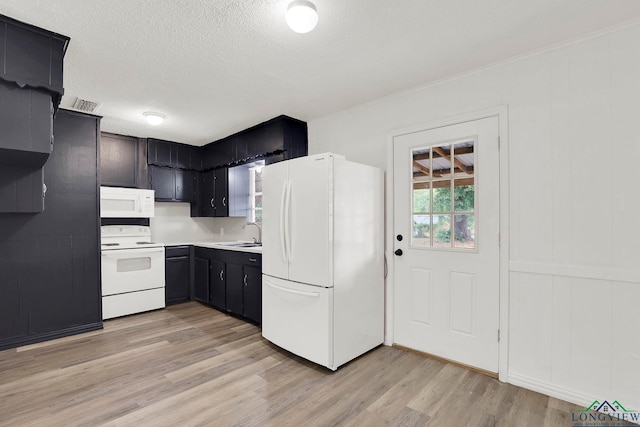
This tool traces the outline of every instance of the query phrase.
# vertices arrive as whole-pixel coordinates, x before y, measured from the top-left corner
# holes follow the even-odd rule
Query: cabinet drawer
[[[170,246],[165,248],[165,250],[166,258],[177,257],[185,256],[189,256],[189,254],[190,246]]]
[[[261,266],[262,262],[262,256],[261,254],[230,250],[222,250],[224,254],[224,258],[227,262],[231,262],[239,264],[257,266]]]

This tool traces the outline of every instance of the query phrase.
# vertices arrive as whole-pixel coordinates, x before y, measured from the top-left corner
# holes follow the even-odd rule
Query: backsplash
[[[194,218],[190,216],[190,205],[186,203],[166,202],[155,202],[155,216],[150,219],[152,241],[168,244],[212,241],[224,241],[251,240],[259,234],[255,226],[246,226],[245,218],[216,218],[202,217]]]

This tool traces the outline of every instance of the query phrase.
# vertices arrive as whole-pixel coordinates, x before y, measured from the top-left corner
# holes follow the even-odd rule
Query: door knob
[[[393,253],[398,256],[402,256],[403,254],[403,253],[402,249],[398,249]]]

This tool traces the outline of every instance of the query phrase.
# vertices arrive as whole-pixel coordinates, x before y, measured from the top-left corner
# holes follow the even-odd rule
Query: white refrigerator
[[[384,338],[384,276],[383,171],[377,168],[348,161],[343,156],[325,153],[267,165],[263,170],[263,233],[262,336],[271,342],[297,355],[333,370],[382,343]]]

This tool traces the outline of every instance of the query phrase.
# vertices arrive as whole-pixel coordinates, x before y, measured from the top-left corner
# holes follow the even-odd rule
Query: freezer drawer
[[[316,363],[335,370],[333,352],[333,289],[301,284],[271,277],[263,274],[262,288],[262,333],[263,337],[275,344],[297,355]]]

